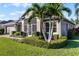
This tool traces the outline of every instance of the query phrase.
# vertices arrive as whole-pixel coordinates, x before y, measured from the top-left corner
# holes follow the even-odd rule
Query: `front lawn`
[[[18,43],[7,38],[1,37],[0,38],[0,55],[5,56],[19,56],[19,55],[23,56],[27,55],[26,56],[30,55],[31,56],[37,56],[35,55],[39,56],[37,55],[44,56],[49,56],[47,55],[54,56],[64,56],[62,55],[66,56],[70,55],[68,56],[73,55],[79,55],[79,40],[78,39],[74,40],[69,40],[69,44],[64,48],[60,49],[48,49],[36,47],[26,44],[20,43]]]

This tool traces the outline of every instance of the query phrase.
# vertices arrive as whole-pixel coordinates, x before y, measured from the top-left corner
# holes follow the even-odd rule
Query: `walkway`
[[[0,37],[12,38],[10,39],[15,40],[22,40],[23,38],[16,37],[12,37],[9,35],[0,35]]]

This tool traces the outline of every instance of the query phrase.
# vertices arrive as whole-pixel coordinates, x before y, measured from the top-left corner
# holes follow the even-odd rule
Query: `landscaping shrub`
[[[15,32],[14,35],[17,36],[21,35],[21,32]]]
[[[58,38],[60,39],[67,39],[67,36],[62,36],[60,37]]]
[[[63,38],[63,39],[54,40],[50,41],[52,42],[50,43],[48,48],[54,48],[55,49],[65,47],[67,44],[67,39]]]
[[[56,40],[53,40],[49,43],[48,43],[43,40],[39,39],[39,37],[37,36],[30,36],[32,37],[27,37],[24,39],[24,43],[28,44],[39,47],[48,48],[56,48],[54,49],[59,48],[60,48],[64,47],[67,43],[67,39],[64,38]]]
[[[42,34],[39,32],[34,32],[33,35],[40,36]]]
[[[53,39],[56,39],[54,40],[59,39],[59,34],[53,34]]]
[[[12,32],[12,36],[20,36],[21,34],[21,32],[13,31]]]
[[[21,35],[25,37],[26,35],[27,37],[27,33],[23,32],[21,32]]]
[[[13,34],[17,31],[12,31],[12,35],[15,35]]]
[[[4,29],[0,29],[0,34],[4,34]]]
[[[74,29],[70,29],[69,31],[68,29],[67,38],[70,39],[74,38],[74,37],[76,34],[76,30]]]
[[[42,40],[40,40],[38,36],[30,36],[32,37],[27,37],[24,39],[24,43],[30,44],[34,46],[46,48],[48,47],[48,43]]]

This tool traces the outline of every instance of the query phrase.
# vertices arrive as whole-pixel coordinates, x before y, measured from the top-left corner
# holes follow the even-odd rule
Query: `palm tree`
[[[65,7],[63,7],[63,4],[57,3],[47,3],[40,6],[39,4],[32,4],[32,7],[27,10],[26,13],[31,12],[29,11],[33,11],[33,12],[29,20],[30,22],[31,18],[38,17],[41,21],[41,30],[43,34],[45,41],[50,42],[52,37],[53,25],[50,24],[54,24],[50,21],[52,21],[52,17],[54,14],[53,21],[57,20],[54,18],[58,17],[56,18],[60,18],[64,17],[62,11],[65,11],[69,13],[68,15],[72,14],[71,13],[70,9],[69,9]],[[46,18],[44,17],[49,17],[49,22],[50,20],[49,25],[49,36],[50,37],[46,38],[43,28],[44,30],[43,20]]]
[[[30,17],[28,21],[30,22],[32,19],[32,18],[37,17],[40,19],[41,23],[41,31],[45,40],[46,41],[47,41],[43,28],[43,18],[45,10],[45,6],[41,4],[42,5],[40,5],[36,3],[32,4],[32,7],[27,9],[26,13],[28,13],[32,11],[32,15]]]
[[[68,8],[63,6],[63,4],[57,3],[48,3],[50,4],[45,4],[46,8],[45,7],[46,12],[45,10],[46,16],[47,16],[51,19],[48,20],[50,21],[49,24],[49,33],[48,42],[50,42],[52,37],[53,31],[53,25],[50,24],[54,24],[51,22],[53,20],[54,23],[56,19],[58,18],[59,20],[63,18],[64,17],[62,11],[64,11],[68,12],[69,17],[71,14],[71,10]]]
[[[75,6],[75,14],[77,18],[75,21],[77,25],[78,23],[79,25],[79,3],[76,3]]]

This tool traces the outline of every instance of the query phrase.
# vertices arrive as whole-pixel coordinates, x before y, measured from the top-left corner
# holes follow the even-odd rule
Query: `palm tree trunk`
[[[42,29],[42,33],[45,40],[47,43],[47,40],[44,29],[45,29],[44,24],[44,22],[42,26],[44,26],[40,29]]]
[[[49,33],[48,42],[49,44],[52,38],[52,36],[53,32],[52,34],[53,30],[53,22],[52,24],[51,19],[50,17],[49,26]]]
[[[43,21],[44,19],[43,18],[43,14],[41,17],[41,27],[40,25],[41,31],[45,41],[47,42],[47,40],[44,29],[45,29]]]
[[[44,25],[45,25],[43,21],[44,20],[43,13],[41,16],[41,28],[40,26],[41,30],[41,31],[45,41],[47,42],[47,38],[45,34],[45,29],[44,31],[45,27]]]

